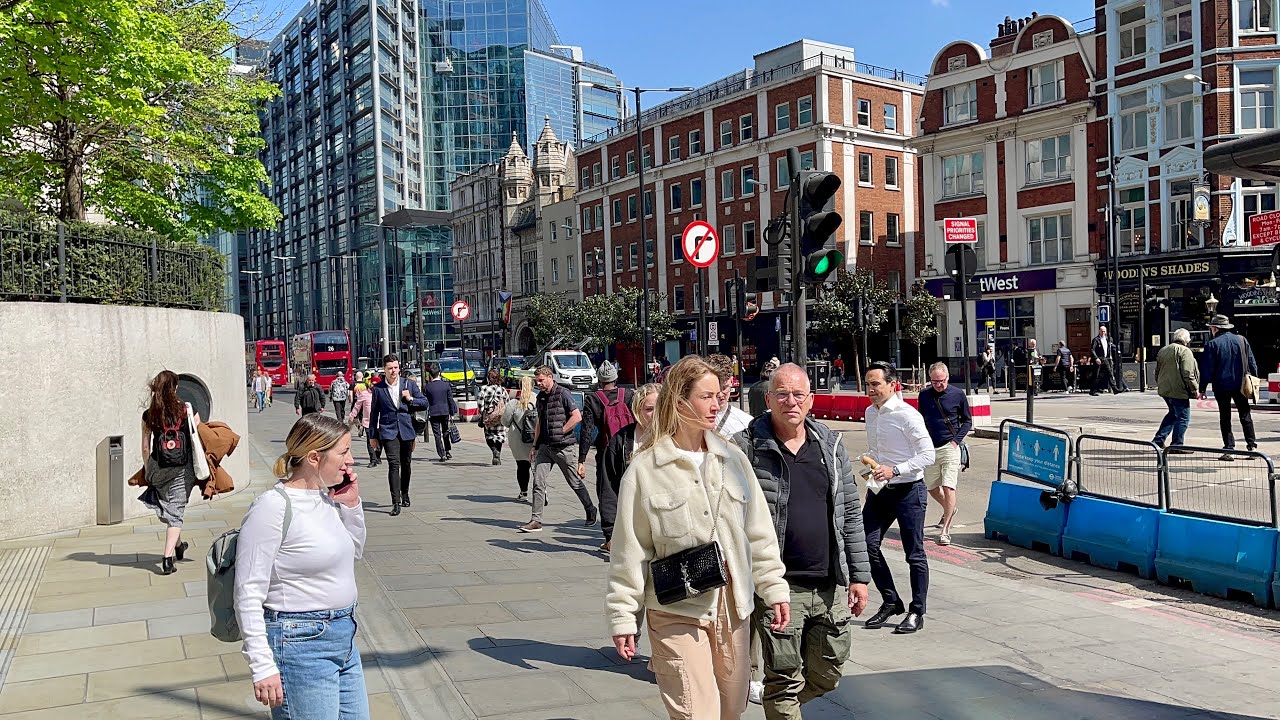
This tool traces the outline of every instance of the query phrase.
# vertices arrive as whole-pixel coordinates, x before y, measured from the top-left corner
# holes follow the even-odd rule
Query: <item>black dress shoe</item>
[[[913,611],[908,613],[903,620],[899,623],[894,631],[895,634],[907,634],[916,632],[924,627],[924,616]]]
[[[183,561],[186,550],[189,548],[189,544],[185,540],[175,547],[175,553],[177,561]]]
[[[169,575],[175,573],[176,569],[174,563],[176,558],[172,557],[162,557],[161,574],[164,575]]]
[[[393,507],[390,513],[390,516],[397,516],[401,513],[401,508],[399,504],[393,504]]]
[[[407,508],[411,506],[410,497],[406,494],[401,495],[401,500],[400,504],[404,507]]]
[[[875,614],[864,622],[864,627],[870,629],[874,629],[882,627],[891,617],[905,612],[905,608],[900,602],[892,605],[887,603],[883,604]]]

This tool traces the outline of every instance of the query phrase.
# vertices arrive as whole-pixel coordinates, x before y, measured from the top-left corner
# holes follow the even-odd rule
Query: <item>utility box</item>
[[[108,436],[98,445],[96,463],[96,524],[101,525],[117,524],[123,521],[124,507],[124,436]]]
[[[810,380],[812,392],[819,393],[827,393],[832,392],[831,377],[831,373],[832,367],[830,362],[824,361],[811,361],[807,363],[808,375]]]

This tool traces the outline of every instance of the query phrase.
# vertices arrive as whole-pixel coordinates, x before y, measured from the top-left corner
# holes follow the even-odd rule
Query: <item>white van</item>
[[[555,382],[569,389],[584,392],[594,390],[598,385],[597,373],[586,353],[579,350],[546,350],[532,366],[545,365],[553,369]]]

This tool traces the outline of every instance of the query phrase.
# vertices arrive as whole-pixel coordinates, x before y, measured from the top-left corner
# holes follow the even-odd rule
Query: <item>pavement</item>
[[[843,681],[835,692],[806,706],[805,718],[893,719],[1280,718],[1280,615],[982,539],[981,521],[995,465],[995,440],[974,440],[974,465],[964,476],[955,545],[928,543],[932,580],[926,629],[912,637],[858,628]],[[583,528],[580,507],[566,486],[553,480],[544,533],[521,536],[514,529],[528,519],[529,507],[515,500],[514,462],[493,467],[476,425],[466,425],[452,463],[428,461],[434,452],[419,446],[409,512],[390,518],[384,466],[361,472],[369,533],[364,559],[357,564],[361,645],[374,718],[491,718],[613,720],[666,717],[644,661],[622,663],[614,654],[602,615],[606,565],[597,528]],[[235,494],[189,506],[185,534],[196,558],[168,577],[156,574],[163,528],[152,518],[0,543],[0,720],[218,718],[262,717],[238,645],[222,643],[209,636],[202,555],[210,540],[239,522],[250,500],[272,484],[268,470],[294,417],[286,397],[282,405],[254,415],[240,451],[251,453],[251,478],[238,478]],[[838,424],[851,451],[866,447],[861,424]],[[907,572],[892,538],[888,554],[903,587]],[[1114,404],[1117,417],[1141,396],[1121,395]],[[752,705],[745,717],[760,720],[761,708]]]

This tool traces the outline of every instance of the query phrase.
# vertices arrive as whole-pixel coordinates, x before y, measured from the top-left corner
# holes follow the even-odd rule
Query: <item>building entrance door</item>
[[[1065,311],[1066,342],[1074,357],[1079,358],[1085,355],[1089,354],[1092,340],[1091,331],[1091,308],[1069,308]]]

